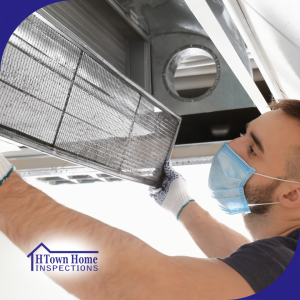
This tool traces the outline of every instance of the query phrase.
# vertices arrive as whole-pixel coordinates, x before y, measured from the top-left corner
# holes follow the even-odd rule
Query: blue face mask
[[[211,191],[212,197],[216,199],[221,209],[226,213],[231,215],[241,213],[250,213],[249,206],[272,204],[277,204],[278,202],[255,204],[248,204],[244,192],[244,187],[248,179],[254,174],[273,179],[295,183],[299,183],[293,181],[285,180],[264,175],[257,173],[255,169],[251,167],[225,143],[219,150],[213,159],[209,177],[209,187]]]

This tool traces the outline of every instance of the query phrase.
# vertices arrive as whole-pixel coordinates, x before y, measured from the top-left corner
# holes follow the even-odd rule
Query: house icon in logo
[[[26,256],[31,258],[31,271],[34,271],[34,253],[41,247],[42,247],[46,250],[47,250],[49,254],[54,253],[52,254],[57,254],[62,253],[67,254],[92,253],[99,253],[99,251],[52,251],[42,243],[40,243],[34,250]]]

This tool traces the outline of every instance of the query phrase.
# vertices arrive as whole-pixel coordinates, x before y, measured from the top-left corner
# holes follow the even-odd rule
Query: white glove
[[[0,153],[0,186],[6,180],[14,169],[14,165],[13,167],[6,158]]]
[[[169,211],[176,216],[177,220],[178,220],[180,214],[184,207],[190,202],[195,200],[188,194],[187,189],[187,184],[185,180],[181,174],[177,172],[172,168],[171,161],[167,161],[164,165],[165,177],[163,182],[162,187],[157,189],[152,187],[149,188],[150,197],[154,198],[157,203],[164,208]]]

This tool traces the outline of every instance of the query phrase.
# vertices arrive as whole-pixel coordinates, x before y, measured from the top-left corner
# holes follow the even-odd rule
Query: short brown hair
[[[292,148],[287,158],[286,171],[287,180],[288,179],[300,180],[300,147],[296,145],[295,146],[293,150]],[[300,100],[282,100],[276,103],[273,99],[273,102],[268,106],[273,110],[282,109],[286,114],[296,120],[300,123]]]
[[[300,100],[281,100],[278,102],[277,102],[273,100],[273,101],[269,106],[272,110],[281,109],[289,116],[295,119],[297,119],[300,123]]]

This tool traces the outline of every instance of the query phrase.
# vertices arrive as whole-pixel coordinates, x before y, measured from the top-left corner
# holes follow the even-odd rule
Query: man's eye
[[[256,156],[256,154],[252,147],[250,146],[249,145],[250,153],[250,154]]]

